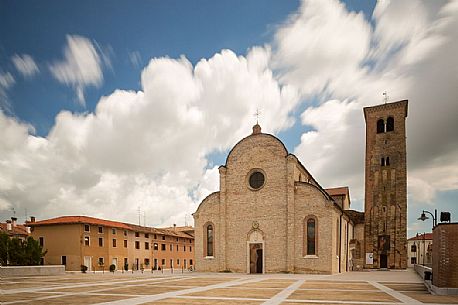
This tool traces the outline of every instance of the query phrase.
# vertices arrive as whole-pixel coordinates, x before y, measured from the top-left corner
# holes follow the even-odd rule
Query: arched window
[[[387,132],[394,131],[394,118],[392,117],[388,117],[386,126],[386,130]]]
[[[384,133],[385,129],[385,124],[383,119],[379,119],[377,122],[377,133]]]
[[[316,222],[314,218],[308,218],[306,221],[306,249],[306,255],[316,255],[316,240],[317,242],[316,235],[317,234],[316,227]]]
[[[212,224],[208,224],[206,227],[206,256],[213,256],[214,254],[214,231],[213,226]]]

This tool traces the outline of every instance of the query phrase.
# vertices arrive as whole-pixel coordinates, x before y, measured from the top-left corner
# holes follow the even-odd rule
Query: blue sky
[[[447,131],[457,126],[451,113],[456,113],[456,90],[452,87],[455,44],[439,37],[456,38],[452,25],[437,26],[443,19],[454,25],[453,5],[444,1],[435,3],[407,1],[403,4],[369,1],[139,1],[134,3],[125,1],[6,1],[0,0],[0,106],[3,123],[3,172],[0,176],[0,216],[9,217],[13,207],[21,217],[26,211],[41,218],[69,214],[81,214],[93,209],[93,216],[135,221],[137,206],[144,210],[150,225],[168,225],[172,222],[182,222],[184,215],[192,213],[201,197],[216,187],[218,165],[223,163],[228,151],[237,140],[248,134],[254,121],[253,110],[260,108],[262,129],[277,135],[300,159],[324,187],[349,185],[355,209],[363,209],[364,122],[362,107],[382,102],[381,92],[387,90],[392,100],[409,99],[408,135],[409,175],[409,235],[428,230],[430,224],[415,221],[422,209],[438,209],[456,212],[458,165],[456,135]],[[157,148],[147,134],[158,137],[179,133],[180,137]],[[127,110],[119,100],[139,101],[148,106],[140,110]],[[424,131],[422,121],[431,111],[439,108],[433,126]],[[441,67],[447,71],[436,78],[432,67]],[[123,217],[112,211],[128,206]],[[178,187],[171,177],[180,176]],[[400,18],[402,12],[415,18]],[[88,72],[79,74],[77,66]],[[438,99],[432,104],[429,94]]]

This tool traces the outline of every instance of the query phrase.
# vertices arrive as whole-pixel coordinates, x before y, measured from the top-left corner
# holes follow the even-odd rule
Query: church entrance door
[[[263,244],[261,243],[250,243],[249,245],[250,261],[250,273],[263,273]]]
[[[385,254],[381,254],[380,257],[380,268],[387,268],[388,265],[387,260],[387,255]]]

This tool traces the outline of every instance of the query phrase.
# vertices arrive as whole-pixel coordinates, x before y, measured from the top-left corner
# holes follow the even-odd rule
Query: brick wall
[[[453,288],[458,288],[458,223],[449,223],[451,224],[442,223],[433,228],[433,251],[432,255],[433,259],[433,285],[442,288],[442,287]]]

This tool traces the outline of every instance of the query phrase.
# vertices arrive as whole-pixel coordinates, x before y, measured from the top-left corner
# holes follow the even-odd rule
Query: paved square
[[[437,296],[428,294],[420,278],[411,270],[404,271],[386,271],[352,272],[334,275],[269,274],[265,275],[190,273],[181,274],[121,273],[93,274],[69,273],[63,276],[45,276],[4,278],[0,283],[1,289],[0,304],[108,304],[131,305],[137,304],[190,305],[200,304],[205,305],[232,304],[256,305],[260,304],[309,305],[373,305],[410,304],[414,305],[429,304],[458,304],[458,296]]]

